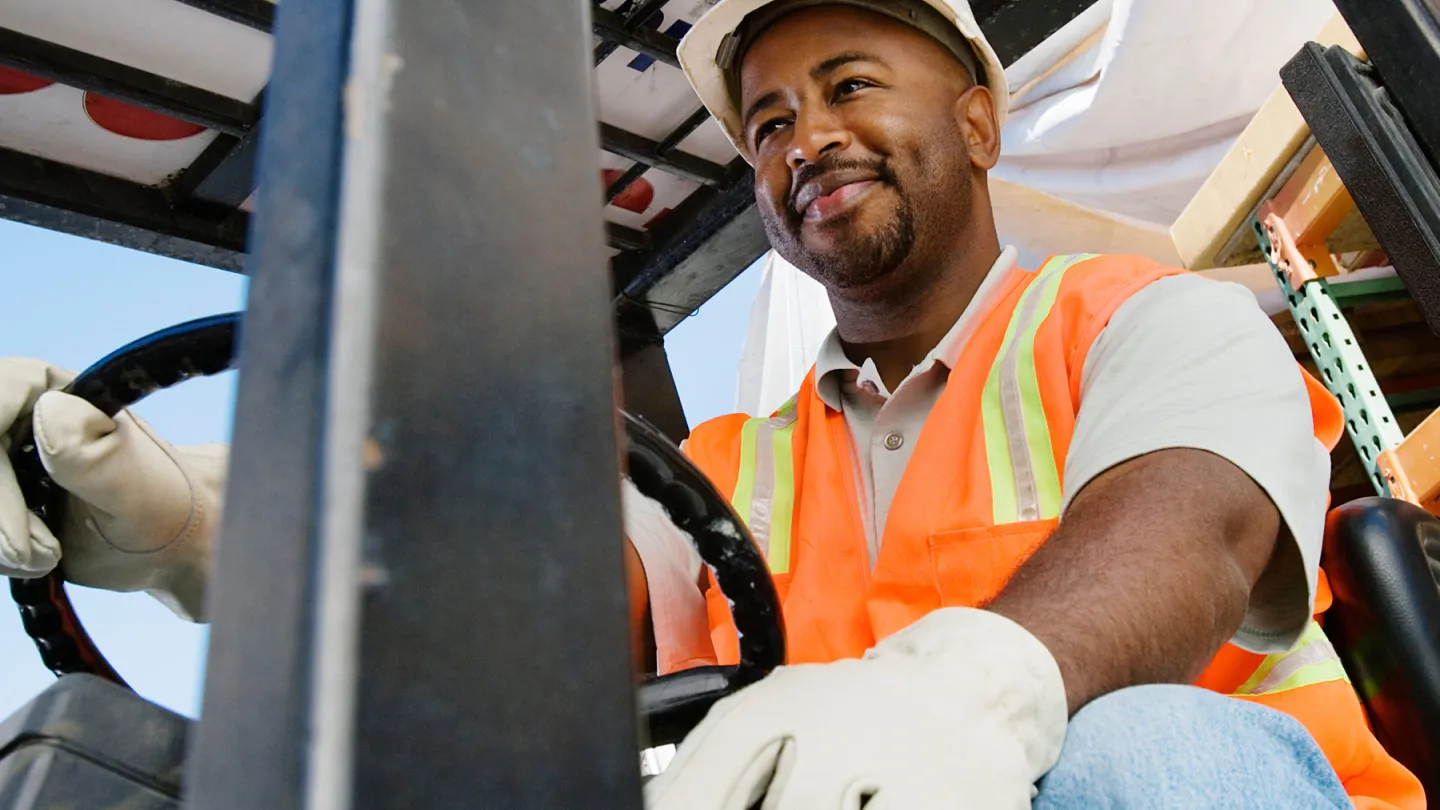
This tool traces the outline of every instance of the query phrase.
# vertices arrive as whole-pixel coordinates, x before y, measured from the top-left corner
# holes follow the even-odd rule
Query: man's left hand
[[[806,810],[907,810],[911,808],[1029,808],[1036,782],[1058,759],[1068,718],[1066,695],[1059,668],[1046,648],[1021,626],[995,613],[967,608],[938,609],[872,648],[862,659],[781,668],[764,680],[718,703],[683,743],[667,771],[646,786],[647,807],[656,810]]]

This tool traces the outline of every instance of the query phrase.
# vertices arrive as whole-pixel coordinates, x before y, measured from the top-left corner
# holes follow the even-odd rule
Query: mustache
[[[804,166],[794,175],[787,199],[787,209],[792,217],[796,216],[796,206],[800,190],[812,181],[829,173],[840,171],[860,171],[872,173],[881,181],[894,186],[898,185],[897,180],[884,159],[869,160],[839,156],[825,157]]]

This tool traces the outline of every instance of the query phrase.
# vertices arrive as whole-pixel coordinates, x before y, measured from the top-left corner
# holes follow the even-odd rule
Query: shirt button
[[[861,389],[872,395],[878,394],[878,387],[873,381],[865,380],[860,385]]]
[[[892,432],[885,437],[884,444],[887,449],[893,451],[900,449],[904,443],[904,438],[900,433]]]

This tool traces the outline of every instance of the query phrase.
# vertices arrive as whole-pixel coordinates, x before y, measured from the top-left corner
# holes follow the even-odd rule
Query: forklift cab
[[[60,680],[0,726],[0,810],[120,806],[146,808],[640,807],[638,748],[680,739],[717,698],[783,663],[784,639],[775,592],[741,521],[674,447],[688,432],[661,338],[767,249],[746,169],[676,71],[675,44],[708,4],[699,0],[495,1],[426,0],[13,0],[0,14],[0,213],[7,218],[252,276],[247,312],[161,330],[101,360],[74,383],[76,392],[113,411],[156,389],[237,365],[241,372],[225,518],[211,595],[213,621],[201,720],[192,723],[129,692],[69,609],[61,577],[11,584],[28,630]],[[1384,496],[1344,504],[1330,516],[1324,561],[1336,595],[1327,625],[1383,741],[1433,789],[1440,788],[1440,522],[1415,504]],[[689,533],[730,599],[743,639],[741,667],[692,672],[635,686],[629,664],[615,487],[622,468]],[[972,5],[1002,59],[1011,63],[1092,5],[1084,0],[975,0]],[[30,505],[53,520],[56,496],[23,440],[14,449]]]

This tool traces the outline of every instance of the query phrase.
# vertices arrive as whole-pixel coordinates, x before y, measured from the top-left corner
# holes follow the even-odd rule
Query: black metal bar
[[[673,67],[679,67],[676,41],[656,31],[640,26],[631,29],[620,14],[595,6],[591,11],[593,33],[605,40],[623,46],[652,57]]]
[[[255,123],[259,115],[249,104],[126,65],[52,43],[8,29],[0,28],[0,65],[112,98],[234,136],[240,136]]]
[[[81,213],[62,206],[50,206],[0,193],[0,218],[71,235],[231,272],[241,272],[244,260],[243,253],[171,234],[157,232],[113,221],[106,216]]]
[[[609,124],[600,122],[601,145],[604,150],[640,163],[655,167],[704,185],[719,186],[727,180],[727,171],[724,166],[686,153],[673,151],[673,146],[663,154],[659,149],[659,143]]]
[[[689,428],[663,343],[652,343],[623,356],[621,363],[624,407],[631,413],[645,419],[677,445],[689,436]]]
[[[237,208],[256,190],[256,166],[261,127],[256,126],[239,139],[222,134],[188,167],[175,178],[166,190],[179,201],[191,198],[227,208]]]
[[[1440,94],[1436,94],[1436,77],[1440,75],[1440,9],[1433,0],[1336,0],[1335,4],[1366,53],[1367,58],[1379,72],[1392,99],[1408,121],[1414,135],[1433,164],[1440,165]]]
[[[753,199],[753,174],[746,170],[721,189],[703,189],[690,197],[650,233],[658,249],[639,257],[618,257],[613,265],[618,290],[617,308],[640,303],[651,309],[660,334],[666,334],[770,248]]]
[[[1386,400],[1394,413],[1423,412],[1432,413],[1440,403],[1440,389],[1422,390],[1386,395]]]
[[[678,145],[710,117],[708,111],[702,107],[683,122],[663,139],[654,146],[654,154],[662,159],[668,157]],[[607,190],[607,202],[612,202],[643,176],[651,165],[641,162],[637,162],[611,184]],[[716,168],[723,173],[727,170],[717,164]]]
[[[628,31],[642,26],[662,8],[670,0],[641,0],[633,5],[623,15],[623,23]],[[593,59],[595,65],[599,65],[619,47],[617,43],[606,39],[596,46]]]
[[[177,0],[182,3],[267,33],[273,29],[276,4],[267,0]]]
[[[184,200],[190,197],[198,186],[211,174],[219,168],[240,142],[239,138],[223,134],[219,134],[191,164],[175,175],[164,188],[176,200]],[[252,132],[259,132],[257,126]]]
[[[622,194],[648,171],[650,167],[642,163],[634,163],[609,186],[606,191],[606,203],[612,202]]]
[[[135,249],[148,251],[235,271],[240,271],[249,218],[243,213],[177,210],[163,191],[113,177],[5,149],[0,151],[0,217]]]
[[[647,250],[653,245],[647,232],[610,222],[606,222],[605,227],[608,244],[612,247],[621,250],[636,251]]]
[[[346,307],[337,311],[331,380],[321,575],[317,708],[313,792],[334,807],[361,809],[472,807],[561,810],[641,807],[619,500],[612,327],[599,195],[576,192],[595,185],[596,134],[583,2],[539,0],[369,0],[356,25],[348,98],[353,101],[339,238]],[[353,721],[353,735],[323,732]]]
[[[696,130],[711,118],[707,109],[701,107],[678,126],[656,145],[655,150],[659,155],[664,156],[668,155]]]
[[[1440,180],[1403,118],[1375,77],[1372,69],[1338,46],[1327,50],[1309,42],[1281,71],[1282,81],[1324,151],[1417,304],[1431,330],[1440,335]]]
[[[662,336],[659,332],[653,314],[646,306],[623,306],[617,313],[617,331],[620,341],[622,394],[624,409],[644,419],[657,428],[673,442],[678,444],[689,436],[689,427],[675,382]]]
[[[253,277],[242,334],[240,375],[224,520],[208,597],[212,620],[202,712],[187,765],[185,806],[194,810],[315,810],[305,802],[311,734],[312,608],[323,474],[322,457],[327,394],[342,123],[341,103],[349,51],[351,0],[309,0],[280,4],[271,91],[266,97],[260,161],[261,185],[250,266]]]
[[[1003,64],[1011,65],[1092,6],[1096,0],[997,0],[985,3],[975,2],[975,10],[983,31]]]

